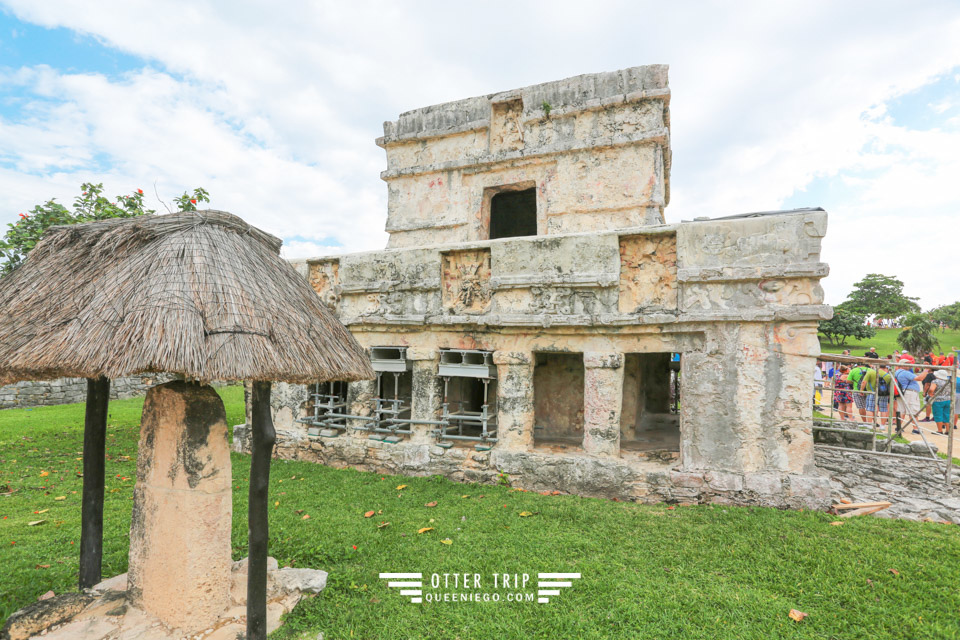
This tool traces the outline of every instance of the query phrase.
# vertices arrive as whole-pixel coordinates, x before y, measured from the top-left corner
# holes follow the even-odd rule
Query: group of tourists
[[[934,369],[929,366],[952,367],[957,361],[957,350],[951,350],[947,355],[928,353],[922,356],[920,362],[906,350],[881,358],[873,347],[863,355],[878,362],[851,364],[821,362],[815,374],[816,386],[833,390],[833,405],[842,420],[858,422],[871,422],[889,419],[891,395],[894,400],[893,410],[899,432],[908,424],[913,423],[913,433],[920,434],[920,422],[933,422],[937,433],[945,435],[958,423],[960,403],[960,380],[954,386],[951,382],[951,375],[947,369]],[[954,400],[953,416],[950,405],[952,396]],[[846,350],[843,355],[850,356],[850,351]]]

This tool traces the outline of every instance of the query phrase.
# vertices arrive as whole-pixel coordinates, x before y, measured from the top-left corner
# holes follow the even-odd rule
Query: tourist
[[[851,420],[854,418],[853,407],[853,396],[850,390],[852,385],[848,377],[850,370],[849,366],[841,365],[839,371],[835,384],[835,400],[841,420]]]
[[[942,435],[948,435],[951,423],[950,406],[951,394],[956,392],[951,388],[950,381],[950,377],[945,370],[937,370],[935,373],[934,389],[932,395],[932,404],[933,418],[936,423],[938,433]]]
[[[928,422],[932,421],[932,391],[934,387],[933,383],[936,378],[932,369],[923,370],[924,377],[922,379],[925,416],[921,421],[924,422]]]
[[[877,354],[876,349],[875,347],[871,347],[866,353],[865,351],[864,357],[870,358],[874,358],[879,359],[879,354]]]
[[[849,371],[847,378],[851,385],[853,398],[860,421],[866,422],[866,394],[860,391],[860,383],[863,377],[869,369],[866,365],[858,364]]]
[[[900,360],[906,360],[913,365],[916,361],[914,357],[907,350],[903,350],[900,357]]]
[[[819,365],[814,368],[814,395],[813,402],[815,411],[820,409],[821,394],[821,390],[823,386],[823,373]]]
[[[903,357],[898,364],[903,365],[897,369],[894,376],[902,394],[897,400],[897,410],[904,415],[904,426],[913,420],[914,424],[913,433],[920,434],[919,426],[916,422],[917,416],[921,411],[920,396],[922,389],[920,382],[925,376],[924,372],[917,374],[909,365],[913,364]]]
[[[892,377],[888,370],[888,366],[885,361],[881,361],[877,370],[870,369],[862,378],[860,384],[861,391],[867,391],[866,400],[866,409],[871,421],[877,418],[886,418],[888,410],[890,387],[892,383]]]

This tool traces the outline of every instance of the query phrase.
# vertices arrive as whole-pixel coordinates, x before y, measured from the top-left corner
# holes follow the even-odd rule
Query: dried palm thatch
[[[319,381],[368,379],[374,376],[365,352],[298,273],[279,254],[281,241],[224,212],[212,210],[52,227],[17,270],[0,280],[0,385],[20,380],[65,377],[118,377],[147,372],[173,372],[195,380],[252,380],[309,383]]]

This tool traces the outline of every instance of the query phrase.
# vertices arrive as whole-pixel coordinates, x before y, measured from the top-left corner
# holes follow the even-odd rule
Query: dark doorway
[[[621,450],[646,451],[664,450],[679,451],[679,418],[678,411],[680,403],[680,353],[627,353],[625,357],[622,409],[621,414]]]
[[[490,239],[537,235],[536,187],[519,191],[504,191],[496,194],[492,197],[490,207]]]

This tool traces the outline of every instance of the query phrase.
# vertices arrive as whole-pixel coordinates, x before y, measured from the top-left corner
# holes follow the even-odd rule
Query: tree
[[[847,300],[837,307],[847,311],[864,315],[872,315],[882,318],[896,318],[911,313],[919,312],[920,308],[915,301],[917,298],[906,296],[903,292],[904,283],[898,279],[880,274],[871,273],[855,284],[854,289],[849,295]]]
[[[897,337],[897,341],[903,348],[915,355],[919,355],[934,351],[939,345],[939,340],[934,337],[933,333],[936,327],[926,314],[911,314],[905,318],[903,328]]]
[[[875,329],[866,324],[865,316],[840,309],[835,309],[833,319],[820,321],[818,331],[825,336],[830,343],[839,346],[844,346],[848,338],[854,338],[861,340],[873,337],[876,333]]]
[[[73,209],[69,210],[52,198],[42,205],[37,205],[28,213],[21,213],[17,222],[8,225],[8,230],[0,242],[0,278],[20,265],[48,228],[52,226],[95,221],[116,218],[129,218],[156,213],[144,206],[143,191],[138,188],[133,194],[117,196],[113,202],[103,196],[103,184],[82,183],[81,194],[74,199]],[[182,211],[196,210],[199,201],[209,202],[208,191],[198,187],[190,194],[186,192],[173,200]]]
[[[948,327],[952,329],[956,329],[960,328],[960,302],[954,302],[954,303],[935,308],[929,314],[932,321],[938,325],[941,321]]]

